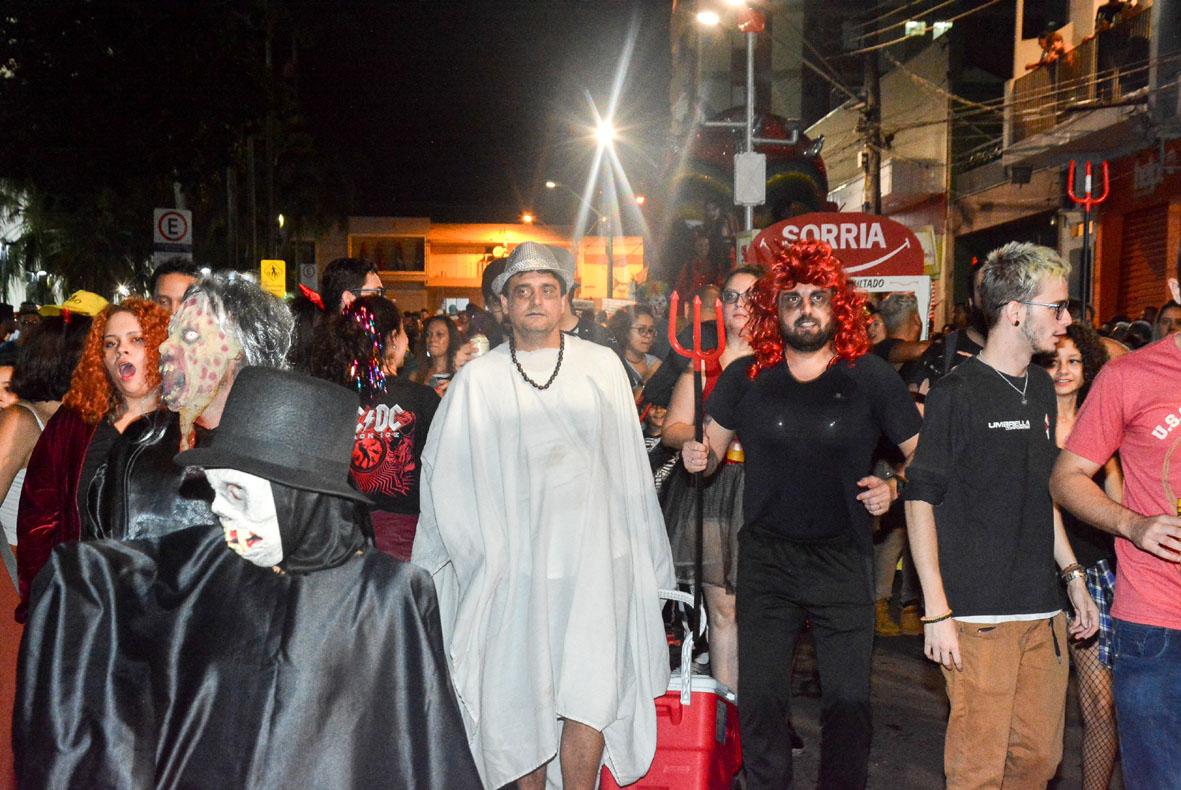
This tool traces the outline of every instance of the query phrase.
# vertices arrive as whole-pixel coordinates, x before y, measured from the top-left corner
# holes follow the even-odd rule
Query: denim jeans
[[[1115,656],[1114,685],[1124,783],[1128,790],[1175,790],[1181,787],[1181,685],[1181,630],[1139,624],[1116,619],[1114,641]]]

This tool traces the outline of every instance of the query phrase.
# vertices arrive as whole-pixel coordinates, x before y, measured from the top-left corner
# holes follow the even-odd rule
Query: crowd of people
[[[576,309],[575,265],[567,252],[528,241],[485,268],[482,303],[451,314],[399,310],[371,262],[348,257],[327,264],[318,285],[285,304],[239,273],[202,274],[188,261],[165,262],[152,276],[149,296],[110,303],[80,291],[55,310],[10,312],[0,356],[0,512],[24,630],[14,716],[15,765],[22,786],[268,786],[595,787],[603,765],[621,785],[643,777],[657,749],[655,705],[669,681],[669,630],[659,591],[699,585],[709,624],[696,663],[737,694],[745,788],[783,788],[793,783],[792,665],[798,639],[812,635],[822,698],[819,786],[865,787],[872,731],[870,688],[874,636],[923,635],[925,656],[941,665],[950,707],[943,761],[949,787],[1045,786],[1061,763],[1069,664],[1079,675],[1085,788],[1107,788],[1118,756],[1127,788],[1181,787],[1181,759],[1170,745],[1181,706],[1181,474],[1170,463],[1181,418],[1181,268],[1169,282],[1171,301],[1136,322],[1114,319],[1096,331],[1067,293],[1068,266],[1050,249],[1014,242],[974,268],[970,300],[929,340],[914,294],[860,294],[828,246],[810,241],[759,252],[757,262],[710,261],[685,275],[707,308],[699,326],[658,299],[599,316]],[[698,372],[676,348],[719,349]],[[703,238],[728,234],[718,219]]]

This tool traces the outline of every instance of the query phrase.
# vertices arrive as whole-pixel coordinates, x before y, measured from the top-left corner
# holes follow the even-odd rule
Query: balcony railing
[[[1118,102],[1143,91],[1148,85],[1150,40],[1151,34],[1149,5],[1145,4],[1135,9],[1135,14],[1113,27],[1083,42],[1056,62],[1041,66],[1012,81],[1010,96],[1010,145],[1052,129],[1077,111]]]

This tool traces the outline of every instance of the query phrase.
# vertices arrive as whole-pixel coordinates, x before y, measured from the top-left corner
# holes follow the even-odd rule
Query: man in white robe
[[[516,780],[520,788],[593,788],[600,765],[605,762],[621,785],[636,781],[648,771],[656,748],[655,699],[666,691],[670,668],[657,590],[675,587],[670,551],[626,374],[613,351],[559,332],[563,295],[573,282],[572,264],[563,265],[545,246],[527,242],[517,248],[494,283],[512,328],[510,341],[466,365],[453,380],[433,422],[422,457],[422,509],[412,559],[433,574],[439,596],[445,643],[473,754],[485,785],[496,789]]]

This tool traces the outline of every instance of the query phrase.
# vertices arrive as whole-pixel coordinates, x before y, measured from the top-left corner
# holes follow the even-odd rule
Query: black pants
[[[869,559],[846,537],[823,543],[787,541],[746,528],[740,535],[736,608],[739,628],[739,682],[738,697],[743,757],[748,790],[780,790],[792,785],[792,756],[789,730],[791,665],[796,643],[806,615],[811,619],[822,692],[820,788],[862,788],[866,785],[871,734],[870,677],[874,624]]]

